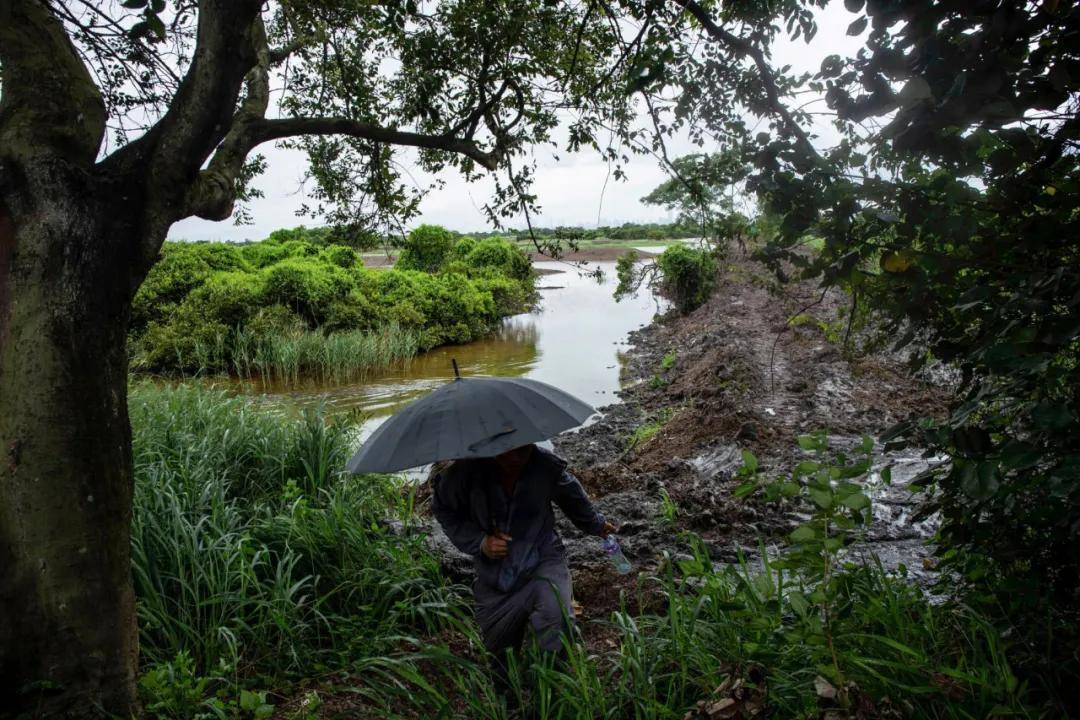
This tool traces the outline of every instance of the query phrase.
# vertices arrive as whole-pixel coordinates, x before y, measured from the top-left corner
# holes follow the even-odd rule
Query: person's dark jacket
[[[543,560],[565,556],[563,545],[556,531],[552,503],[557,504],[571,522],[584,533],[599,535],[605,523],[605,517],[594,509],[579,481],[566,468],[566,463],[549,451],[537,447],[523,468],[514,488],[513,497],[508,497],[498,479],[499,469],[492,460],[457,461],[433,475],[433,511],[450,540],[458,549],[474,558],[478,581],[501,592],[509,592],[527,581]],[[498,529],[512,537],[506,558],[494,560],[482,555],[481,544],[485,535],[492,534]]]

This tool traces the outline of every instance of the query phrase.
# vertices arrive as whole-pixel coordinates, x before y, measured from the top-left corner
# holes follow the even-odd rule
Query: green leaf
[[[827,510],[833,506],[833,496],[831,492],[824,490],[819,490],[811,489],[809,493],[814,502],[820,507]]]
[[[812,474],[813,473],[820,469],[820,464],[813,461],[804,461],[797,464],[792,475],[796,478]]]
[[[866,495],[860,492],[856,492],[844,498],[842,502],[843,505],[854,510],[861,510],[870,506],[870,500]]]
[[[737,486],[733,493],[736,498],[740,498],[745,497],[753,493],[757,488],[757,484],[753,482],[747,482],[749,483],[744,483]]]
[[[850,24],[847,29],[847,35],[852,36],[857,36],[862,34],[868,23],[868,17],[863,16]]]
[[[844,5],[847,11],[853,13],[857,13],[861,11],[864,5],[865,0],[844,0]]]
[[[741,453],[743,462],[743,469],[749,474],[756,473],[759,467],[757,458],[751,451],[743,449]]]
[[[265,695],[261,693],[257,693],[249,690],[242,690],[240,697],[240,708],[247,712],[255,712],[264,702]]]
[[[809,608],[809,604],[805,596],[799,592],[793,592],[788,595],[789,603],[796,613],[805,617]]]
[[[790,539],[795,542],[806,542],[814,540],[816,537],[816,532],[810,525],[802,525],[795,529],[790,535]]]
[[[147,4],[148,0],[125,0],[120,4],[124,7],[130,9],[139,9],[145,7]]]
[[[798,483],[792,482],[786,482],[781,484],[780,488],[781,494],[785,497],[794,497],[799,495],[801,491],[801,487]]]

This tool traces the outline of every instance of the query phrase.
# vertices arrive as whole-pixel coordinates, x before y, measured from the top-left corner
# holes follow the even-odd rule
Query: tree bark
[[[127,232],[114,200],[103,200],[93,176],[76,165],[45,159],[28,168],[0,167],[0,495],[0,709],[0,715],[99,717],[106,713],[128,718],[139,712],[135,688],[138,648],[130,558],[133,473],[126,399],[127,380],[126,335],[130,301],[136,284],[121,233]]]

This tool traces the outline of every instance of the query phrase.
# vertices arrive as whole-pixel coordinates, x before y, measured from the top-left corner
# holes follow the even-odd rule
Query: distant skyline
[[[550,147],[535,150],[533,156],[537,164],[533,188],[542,210],[532,223],[541,226],[573,225],[587,227],[635,222],[669,222],[675,215],[663,208],[644,205],[640,199],[668,177],[657,161],[650,156],[634,156],[624,169],[628,177],[622,182],[609,177],[609,166],[593,151],[560,154],[561,160],[554,160]],[[239,241],[264,238],[275,229],[300,225],[317,226],[323,221],[295,215],[306,197],[301,186],[307,159],[302,152],[267,145],[259,149],[268,158],[268,171],[254,183],[266,196],[249,204],[254,224],[238,226],[231,221],[213,222],[192,218],[176,223],[168,235],[172,239]],[[486,179],[467,184],[456,172],[448,171],[437,176],[445,185],[428,193],[420,204],[420,214],[412,224],[435,223],[460,232],[492,230],[481,210],[493,187]],[[785,39],[774,45],[772,63],[778,67],[790,64],[795,72],[817,72],[822,60],[830,54],[850,55],[864,42],[861,38],[846,36],[847,26],[857,17],[837,3],[818,13],[819,34],[810,45]],[[692,152],[708,152],[714,148],[699,148],[684,138],[672,138],[667,147],[672,158]],[[399,157],[422,188],[435,178],[418,170],[407,150]],[[822,145],[830,145],[836,136],[828,122],[817,122],[814,127]],[[524,218],[505,223],[513,227],[523,227]]]

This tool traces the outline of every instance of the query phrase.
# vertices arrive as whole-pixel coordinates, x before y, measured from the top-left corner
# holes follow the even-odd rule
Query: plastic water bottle
[[[614,535],[608,535],[603,541],[602,546],[605,552],[608,556],[619,574],[628,574],[631,570],[631,564],[622,551],[618,541]]]

